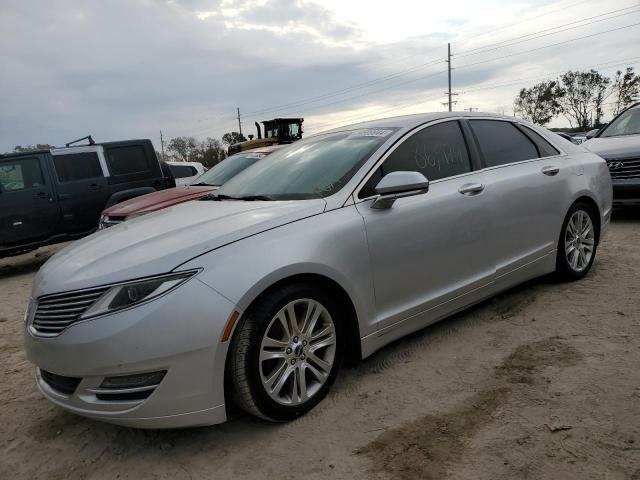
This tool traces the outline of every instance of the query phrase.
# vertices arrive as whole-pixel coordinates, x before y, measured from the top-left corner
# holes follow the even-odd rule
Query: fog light
[[[124,389],[158,385],[162,380],[166,373],[166,370],[155,372],[122,376],[106,377],[101,384],[100,388]]]

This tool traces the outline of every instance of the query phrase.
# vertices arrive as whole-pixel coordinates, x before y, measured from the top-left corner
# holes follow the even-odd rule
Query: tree
[[[623,110],[637,99],[640,92],[640,78],[634,71],[634,67],[627,67],[624,74],[619,70],[617,72],[612,85],[612,94],[615,96],[613,104],[613,115],[616,116]]]
[[[205,167],[210,168],[212,167],[226,158],[226,152],[219,140],[209,137],[200,144],[200,161]]]
[[[246,139],[243,134],[236,132],[227,132],[229,133],[225,133],[222,137],[222,143],[228,146],[237,143],[246,141]]]
[[[561,79],[563,94],[561,102],[562,108],[562,112],[569,121],[571,125],[586,131],[594,127],[600,126],[603,115],[603,110],[604,102],[608,95],[606,94],[610,79],[593,70],[586,72],[576,72],[570,71],[562,75]]]
[[[174,160],[181,161],[198,161],[193,159],[198,155],[197,152],[199,146],[197,140],[192,137],[177,137],[170,140],[167,147],[167,151]]]
[[[56,148],[52,145],[48,144],[39,144],[34,145],[19,146],[15,146],[14,151],[16,153],[20,153],[33,151],[38,150],[47,150],[52,148]]]
[[[519,111],[524,118],[536,124],[545,125],[561,112],[561,106],[560,101],[564,93],[557,81],[543,81],[528,89],[524,88],[520,91],[514,102],[515,109]]]

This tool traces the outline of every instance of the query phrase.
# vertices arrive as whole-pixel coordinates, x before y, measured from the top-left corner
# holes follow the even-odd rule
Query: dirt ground
[[[591,273],[581,282],[560,285],[547,278],[533,281],[391,345],[356,366],[343,368],[329,397],[308,415],[290,424],[269,424],[235,411],[228,423],[213,427],[172,431],[145,431],[112,426],[74,416],[48,404],[35,389],[33,368],[26,360],[22,347],[23,314],[33,276],[46,255],[31,255],[0,260],[0,478],[93,479],[189,478],[194,479],[330,479],[640,479],[640,209],[617,212]]]

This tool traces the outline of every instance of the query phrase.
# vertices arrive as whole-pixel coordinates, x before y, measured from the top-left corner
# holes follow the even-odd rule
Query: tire
[[[267,293],[257,300],[242,317],[231,342],[227,365],[227,377],[233,401],[238,406],[249,413],[266,420],[278,422],[290,421],[308,412],[324,398],[335,378],[343,356],[345,338],[339,305],[327,290],[310,283],[304,283],[285,286]],[[291,318],[296,318],[297,331]]]
[[[598,243],[598,224],[596,214],[591,206],[582,202],[577,202],[570,208],[563,223],[557,248],[556,271],[557,277],[565,281],[574,281],[583,278],[590,270],[595,259]],[[582,233],[578,232],[581,227]]]

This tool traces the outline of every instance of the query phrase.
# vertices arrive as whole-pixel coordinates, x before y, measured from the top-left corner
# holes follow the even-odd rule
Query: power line
[[[374,116],[387,112],[394,111],[402,110],[409,107],[423,104],[438,98],[437,96],[425,100],[421,102],[416,103],[416,97],[412,97],[412,100],[402,104],[393,106],[389,108],[387,107],[381,110],[377,110],[360,115],[345,118],[336,122],[322,123],[312,129],[317,130],[332,125],[339,126],[351,121]],[[479,90],[485,90],[502,87],[533,80],[545,79],[563,72],[554,72],[541,76],[526,78],[522,78],[511,82],[498,84],[493,84],[486,86],[463,90],[463,93]],[[640,60],[639,56],[630,58],[614,60],[599,64],[585,66],[571,67],[568,70],[579,69],[612,68],[626,65],[630,62]]]
[[[457,68],[459,69],[466,68],[477,65],[515,56],[552,47],[569,43],[576,41],[601,35],[608,33],[625,29],[640,25],[640,22],[632,24],[600,32],[555,43],[536,48],[510,54],[490,59],[462,65]]]
[[[320,95],[278,106],[274,108],[267,108],[250,112],[245,115],[248,115],[280,112],[288,108],[296,107],[297,108],[307,104],[319,102],[328,98],[332,98],[357,89],[388,81],[411,72],[440,62],[440,60],[435,60],[409,68],[399,72],[365,82],[359,83],[347,88],[330,93]],[[419,80],[419,78],[381,89],[377,90],[353,97],[351,96],[339,101],[326,104],[319,105],[319,107],[324,107],[329,106],[355,98],[360,98],[364,96],[398,86],[413,82]],[[583,21],[602,16],[607,15],[631,8],[637,8],[637,6],[612,11],[584,19],[579,21]],[[581,39],[617,30],[617,28],[603,32],[574,39],[564,42],[560,42],[559,44],[567,43]],[[485,62],[476,62],[476,63],[464,65],[458,68],[466,67]],[[516,53],[512,55],[533,51],[538,49],[532,49],[524,52]],[[529,35],[545,32],[550,29],[546,29]],[[524,37],[520,36],[509,40],[505,40],[506,42]],[[573,27],[571,28],[578,28],[590,24],[586,24]],[[546,48],[557,44],[552,44],[541,48]],[[522,40],[514,43],[521,43],[528,40]],[[553,28],[557,29],[565,25],[561,25]],[[570,25],[577,22],[571,22],[566,25]],[[540,38],[547,35],[542,35],[536,38]],[[471,55],[469,50],[466,55]],[[546,34],[549,35],[561,32]],[[615,18],[616,17],[610,17],[606,19]],[[484,52],[475,52],[479,54]],[[496,60],[495,58],[488,61]],[[506,58],[506,56],[498,58]],[[628,28],[628,26],[621,28]],[[629,12],[624,13],[628,14]],[[529,39],[533,40],[534,38]]]
[[[386,82],[407,74],[440,62],[442,60],[434,60],[429,62],[411,67],[404,70],[353,85],[340,90],[281,105],[277,107],[273,107],[252,111],[244,115],[250,115],[271,112],[276,112],[295,107],[297,108],[308,104],[321,102],[326,99],[336,97],[355,90],[369,87],[379,83]],[[505,58],[568,43],[582,39],[587,38],[638,25],[638,23],[605,31],[552,44],[537,48],[515,53],[492,59],[464,65],[457,68],[464,68]],[[634,8],[637,8],[637,5],[623,9],[619,9],[577,21],[532,33],[527,35],[513,38],[467,51],[459,56],[468,56],[474,54],[484,52],[478,50],[485,49],[490,46],[540,34],[544,32],[591,19]],[[318,105],[312,108],[324,107],[344,102],[355,98],[359,98],[402,85],[420,80],[421,77],[373,91],[360,95],[354,97],[350,96],[335,102]],[[516,23],[520,23],[544,16],[567,7],[563,7]],[[521,43],[548,35],[560,33],[559,31],[519,41],[514,43]],[[585,24],[576,26],[565,30],[582,27],[595,22]],[[224,116],[216,119],[218,121],[231,117]],[[510,25],[493,31],[510,28]],[[614,18],[621,15],[615,17],[611,17],[597,21],[602,21]],[[491,50],[494,50],[502,47],[498,47]],[[211,127],[204,127],[205,130]]]
[[[378,83],[385,82],[429,66],[442,62],[442,59],[435,59],[426,63],[418,65],[396,73],[381,77],[365,82],[353,85],[344,89],[304,99],[275,107],[271,107],[246,113],[246,115],[263,114],[263,113],[279,111],[292,107],[297,107],[305,104],[312,103],[328,98],[338,96],[351,91],[374,85]]]
[[[490,30],[475,36],[475,39],[480,38],[487,36],[499,31],[506,30],[520,24],[525,23],[532,20],[546,16],[556,12],[570,8],[578,5],[582,6],[587,3],[594,0],[581,0],[576,2],[575,2],[538,15],[526,18],[492,30]],[[459,42],[453,42],[454,44]],[[464,39],[462,42],[464,43]]]
[[[636,6],[618,10],[576,21],[554,27],[529,34],[476,48],[472,50],[464,51],[460,54],[457,54],[458,58],[480,54],[506,47],[560,33],[574,29],[579,28],[631,14],[640,12],[640,6]],[[577,25],[552,32],[548,32],[559,28],[592,19],[597,18],[597,20],[579,25]],[[629,11],[605,18],[598,18],[600,17],[625,10],[628,10],[633,7],[636,11]],[[513,40],[519,40],[509,44]]]

